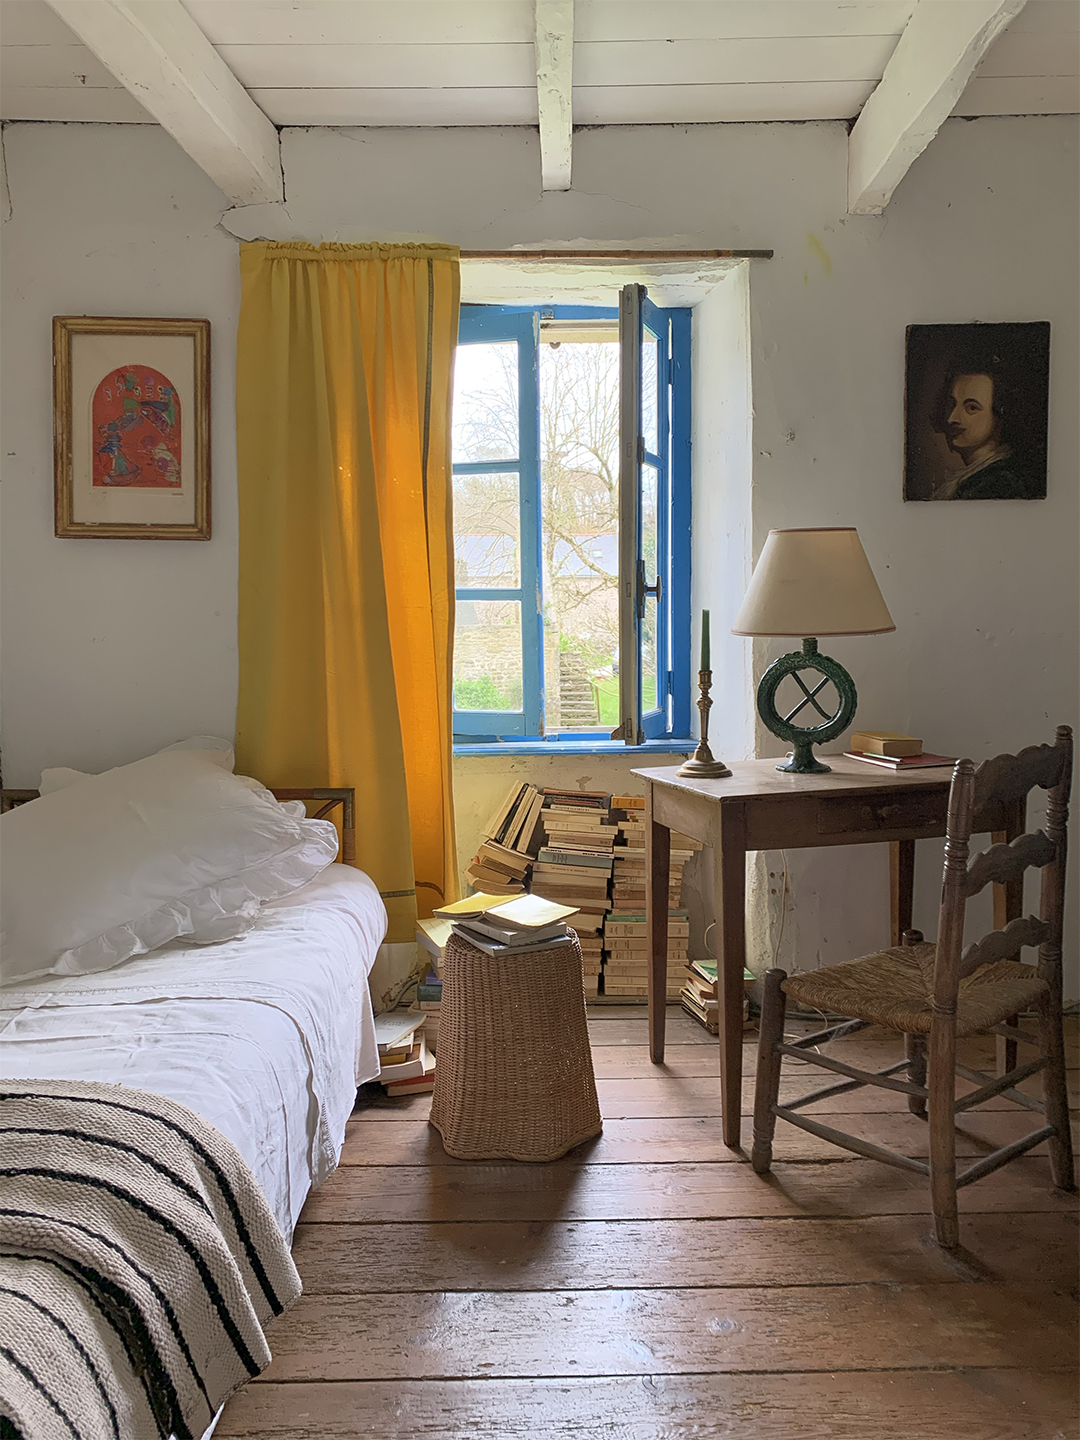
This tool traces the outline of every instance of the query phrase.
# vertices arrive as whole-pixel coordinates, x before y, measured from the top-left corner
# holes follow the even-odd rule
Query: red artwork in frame
[[[209,540],[211,536],[210,417],[210,322],[204,319],[143,317],[55,316],[53,322],[54,468],[55,534],[62,538]]]
[[[150,489],[179,489],[182,483],[181,404],[176,388],[162,372],[147,365],[126,365],[110,370],[97,385],[92,400],[93,466],[92,486]]]

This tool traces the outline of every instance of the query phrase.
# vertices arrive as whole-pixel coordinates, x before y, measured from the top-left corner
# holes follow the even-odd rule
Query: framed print
[[[1050,322],[910,325],[907,330],[905,413],[906,421],[904,500],[1042,499],[1046,497]]]
[[[200,540],[210,539],[210,322],[206,320],[58,316],[53,319],[55,534],[63,538],[80,537]]]

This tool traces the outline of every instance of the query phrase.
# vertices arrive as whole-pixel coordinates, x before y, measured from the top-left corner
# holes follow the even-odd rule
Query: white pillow
[[[0,822],[3,851],[0,893],[4,984],[48,974],[67,975],[100,971],[181,936],[207,943],[232,938],[250,928],[264,901],[285,896],[309,881],[335,859],[338,837],[331,822],[305,819],[302,801],[282,805],[256,781],[230,774],[206,750],[171,750],[72,784],[6,813]]]
[[[218,737],[197,736],[172,744],[155,753],[163,754],[179,750],[195,750],[207,752],[222,767],[232,772],[235,762],[235,754],[231,743]],[[54,767],[43,770],[39,786],[39,794],[45,795],[91,776],[91,772],[83,772],[67,767]]]

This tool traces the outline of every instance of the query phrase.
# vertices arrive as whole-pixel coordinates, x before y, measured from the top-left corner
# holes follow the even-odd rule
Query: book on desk
[[[950,767],[956,763],[955,758],[924,751],[923,742],[920,738],[894,732],[852,731],[845,757],[897,771],[913,769]]]

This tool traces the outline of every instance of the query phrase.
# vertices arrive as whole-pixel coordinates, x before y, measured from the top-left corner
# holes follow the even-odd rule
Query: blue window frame
[[[582,730],[545,728],[544,687],[544,614],[539,353],[541,321],[617,322],[620,312],[612,308],[555,306],[521,307],[464,305],[461,309],[458,370],[462,381],[465,346],[487,345],[501,366],[501,385],[516,384],[516,434],[504,427],[492,459],[490,437],[486,447],[471,446],[455,414],[453,475],[456,493],[469,484],[472,507],[483,503],[486,484],[491,486],[492,514],[499,508],[504,534],[481,555],[461,536],[457,542],[459,639],[485,640],[501,652],[501,683],[465,683],[455,674],[454,733],[457,743],[529,740],[608,743],[611,727]],[[641,374],[637,479],[630,515],[625,487],[621,487],[620,533],[631,527],[637,554],[632,595],[620,594],[620,609],[633,610],[636,639],[631,662],[637,677],[637,724],[618,734],[627,741],[681,739],[690,736],[690,310],[659,308],[642,298],[638,367]],[[516,480],[516,533],[504,522]]]
[[[540,736],[543,723],[543,617],[540,578],[540,497],[538,342],[539,319],[537,311],[483,306],[462,306],[458,346],[484,344],[516,347],[517,436],[508,436],[504,455],[492,460],[454,459],[455,489],[460,476],[517,476],[519,518],[517,586],[457,586],[457,606],[503,606],[503,617],[511,619],[508,628],[520,634],[520,706],[516,709],[458,709],[457,684],[455,688],[454,734],[461,739],[485,739]],[[455,450],[462,448],[455,429]],[[516,627],[511,622],[515,610],[519,621]]]

